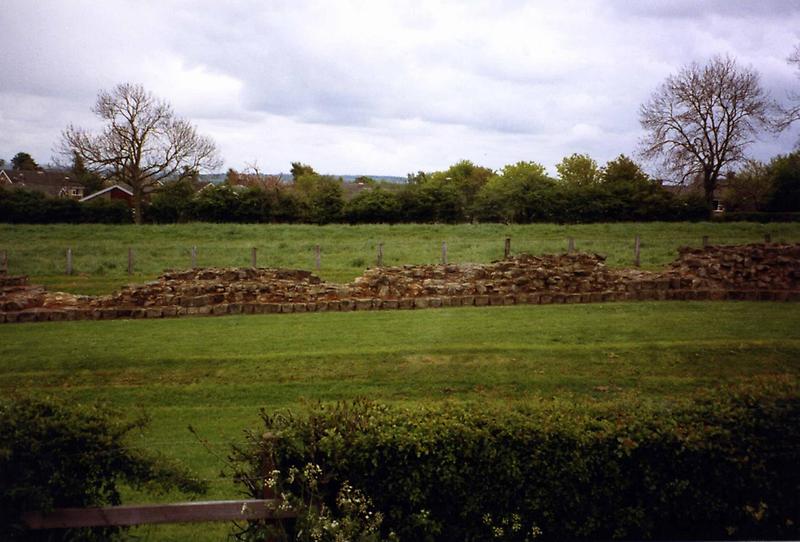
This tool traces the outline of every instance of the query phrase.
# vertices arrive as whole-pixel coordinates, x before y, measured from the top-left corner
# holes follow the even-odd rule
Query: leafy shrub
[[[98,199],[81,204],[81,214],[80,221],[85,223],[124,224],[132,222],[132,215],[131,210],[126,202],[119,200],[104,200]]]
[[[194,215],[193,199],[195,194],[195,188],[191,179],[183,179],[167,183],[154,193],[151,202],[144,210],[146,220],[158,223],[180,223],[189,221]]]
[[[52,531],[28,531],[21,522],[21,514],[30,511],[47,511],[60,507],[87,507],[120,504],[119,483],[124,482],[133,486],[156,491],[164,491],[175,488],[188,493],[205,492],[205,485],[163,459],[126,445],[126,438],[132,431],[140,429],[148,422],[143,418],[121,423],[119,413],[77,405],[67,405],[51,400],[18,399],[0,401],[0,540],[107,540],[120,532],[120,528],[99,528]]]
[[[59,223],[130,223],[132,219],[129,208],[124,202],[99,200],[85,203],[80,203],[75,200],[62,198],[50,198],[41,193],[17,188],[10,190],[0,188],[0,221],[11,223],[44,224]]]
[[[336,510],[335,498],[347,482],[366,495],[382,518],[382,536],[410,540],[487,540],[650,538],[797,538],[800,534],[800,468],[800,402],[794,389],[712,395],[680,408],[658,411],[642,407],[596,414],[574,410],[509,410],[457,406],[404,410],[361,400],[331,405],[318,405],[301,417],[290,413],[262,414],[264,428],[251,434],[247,446],[234,448],[237,474],[254,496],[260,493],[264,464],[273,464],[280,489],[290,495],[302,495],[298,480],[288,475],[311,465],[320,470],[318,492],[329,510]],[[258,536],[253,528],[242,537]]]
[[[401,204],[396,194],[377,188],[378,189],[363,191],[345,204],[343,212],[345,218],[350,224],[363,223],[397,223],[401,217]]]

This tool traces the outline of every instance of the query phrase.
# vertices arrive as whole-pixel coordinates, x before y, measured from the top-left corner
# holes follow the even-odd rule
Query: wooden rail
[[[272,520],[296,517],[296,512],[277,509],[281,501],[274,499],[249,499],[244,500],[191,502],[166,504],[132,505],[91,508],[66,508],[56,509],[46,514],[39,512],[26,513],[22,519],[30,529],[49,529],[141,525],[146,524],[203,522],[247,520]]]

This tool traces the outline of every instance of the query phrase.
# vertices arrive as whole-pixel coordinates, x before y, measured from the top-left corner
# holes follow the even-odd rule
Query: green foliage
[[[482,220],[521,223],[539,222],[557,220],[558,195],[555,181],[547,175],[543,165],[533,162],[519,162],[515,164],[506,166],[486,184],[478,195],[476,204],[477,216]]]
[[[153,195],[150,205],[146,207],[146,220],[158,223],[180,223],[189,221],[194,215],[193,201],[195,193],[194,183],[189,179],[182,179],[166,183]]]
[[[119,200],[112,200],[97,199],[80,204],[81,214],[80,222],[84,223],[103,224],[130,224],[132,220],[131,210],[126,202]]]
[[[749,160],[742,169],[734,173],[728,174],[721,199],[724,201],[726,211],[745,212],[756,212],[765,211],[772,197],[773,183],[769,168],[766,164],[755,160]]]
[[[73,164],[71,170],[77,181],[81,183],[85,188],[85,194],[88,195],[103,189],[104,185],[103,179],[96,173],[90,171],[86,168],[85,163],[81,155],[76,152],[73,152]]]
[[[457,187],[451,183],[437,182],[429,180],[421,184],[409,185],[398,196],[401,202],[402,216],[409,222],[438,223],[453,223],[464,222],[464,201]]]
[[[593,184],[600,181],[601,177],[601,173],[596,161],[587,154],[583,154],[573,153],[572,155],[563,158],[561,162],[556,165],[560,181],[571,186],[585,186]]]
[[[608,162],[600,173],[600,181],[606,184],[613,184],[622,183],[643,184],[649,181],[649,177],[646,175],[638,164],[622,153],[615,159]]]
[[[28,531],[20,521],[21,515],[29,511],[47,511],[61,507],[85,507],[121,504],[120,482],[151,491],[161,492],[176,488],[185,493],[203,493],[206,486],[190,476],[188,472],[167,462],[163,458],[145,453],[126,444],[126,438],[132,432],[141,430],[148,420],[141,417],[129,422],[120,422],[120,414],[95,407],[63,403],[50,399],[22,399],[0,401],[0,536],[5,540],[107,540],[120,532],[119,528],[99,528],[50,531]]]
[[[11,159],[12,169],[15,170],[37,170],[42,169],[35,161],[29,153],[23,152],[19,152]]]
[[[296,181],[302,177],[308,175],[318,175],[315,171],[310,165],[304,164],[300,162],[292,162],[290,172],[294,181]]]
[[[643,408],[610,410],[600,415],[562,408],[541,410],[454,406],[401,410],[362,400],[312,407],[306,416],[263,412],[263,429],[250,434],[248,446],[234,449],[238,478],[257,478],[266,462],[273,461],[278,472],[285,474],[314,464],[324,475],[317,490],[329,508],[335,510],[335,496],[346,481],[369,497],[383,517],[383,536],[395,531],[401,540],[500,540],[645,538],[712,539],[728,537],[795,538],[800,534],[800,495],[796,492],[800,478],[800,428],[795,422],[800,413],[797,385],[787,384],[722,391],[664,413]]]
[[[471,210],[474,205],[476,196],[494,174],[491,169],[476,165],[468,160],[461,160],[446,170],[429,174],[425,182],[432,185],[437,185],[448,193],[454,188],[459,197],[459,203],[453,206],[452,210],[446,213],[447,218],[440,217],[437,221],[472,220]]]
[[[352,224],[361,223],[397,223],[402,217],[401,201],[396,193],[387,191],[380,188],[372,190],[366,190],[361,192],[345,204],[343,211],[344,219]]]
[[[294,183],[294,191],[299,202],[300,220],[307,223],[324,224],[341,220],[344,203],[344,195],[341,178],[313,173],[307,173],[295,178]]]
[[[282,498],[278,510],[292,510],[297,516],[290,522],[280,522],[276,525],[253,522],[242,526],[233,534],[238,540],[260,542],[266,540],[308,542],[378,542],[380,538],[380,527],[383,520],[382,513],[373,511],[371,499],[345,481],[341,483],[333,499],[325,499],[329,491],[320,491],[326,480],[326,476],[317,465],[309,463],[301,468],[290,467],[286,473],[275,469],[257,480],[242,479],[250,492],[256,493],[263,490],[263,483]]]
[[[217,186],[209,185],[201,190],[195,195],[193,203],[193,212],[195,217],[203,217],[203,221],[214,222],[229,222],[236,221],[240,195],[233,187],[224,184]]]
[[[800,212],[800,150],[793,153],[775,158],[768,164],[774,190],[769,206],[769,210],[784,212]]]
[[[35,224],[78,223],[93,223],[122,224],[131,222],[131,214],[126,204],[120,201],[110,201],[100,200],[82,203],[72,199],[62,198],[50,198],[41,193],[17,188],[8,191],[0,186],[0,220],[11,223]]]

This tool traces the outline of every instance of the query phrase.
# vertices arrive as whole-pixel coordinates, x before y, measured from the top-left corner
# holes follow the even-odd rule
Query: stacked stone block
[[[800,301],[800,244],[756,244],[737,246],[710,246],[703,249],[681,248],[678,259],[662,272],[607,268],[603,257],[597,254],[521,255],[488,264],[394,266],[369,269],[348,285],[328,284],[309,271],[259,268],[202,269],[166,272],[154,282],[127,286],[113,295],[92,297],[46,292],[42,287],[29,285],[26,277],[0,275],[0,322],[20,322],[87,319],[154,318],[208,315],[416,309],[467,306],[498,306],[521,304],[589,303],[640,300],[757,300]]]

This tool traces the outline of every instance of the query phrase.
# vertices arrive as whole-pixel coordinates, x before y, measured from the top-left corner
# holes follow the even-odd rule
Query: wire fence
[[[155,276],[167,269],[189,269],[205,267],[277,267],[302,269],[329,275],[334,279],[355,278],[367,267],[410,264],[448,264],[485,263],[522,253],[535,255],[580,252],[591,252],[603,255],[611,267],[642,266],[652,268],[663,266],[675,259],[679,247],[703,247],[716,244],[727,245],[761,242],[792,242],[789,238],[766,233],[761,236],[747,235],[710,236],[632,235],[628,238],[612,237],[562,237],[548,236],[499,238],[495,243],[477,242],[462,238],[437,241],[430,239],[394,241],[367,240],[359,243],[299,243],[293,246],[283,244],[258,246],[227,245],[218,243],[177,246],[121,246],[93,245],[84,243],[43,250],[34,246],[22,246],[0,249],[0,273],[51,276],[117,277],[132,276]]]

